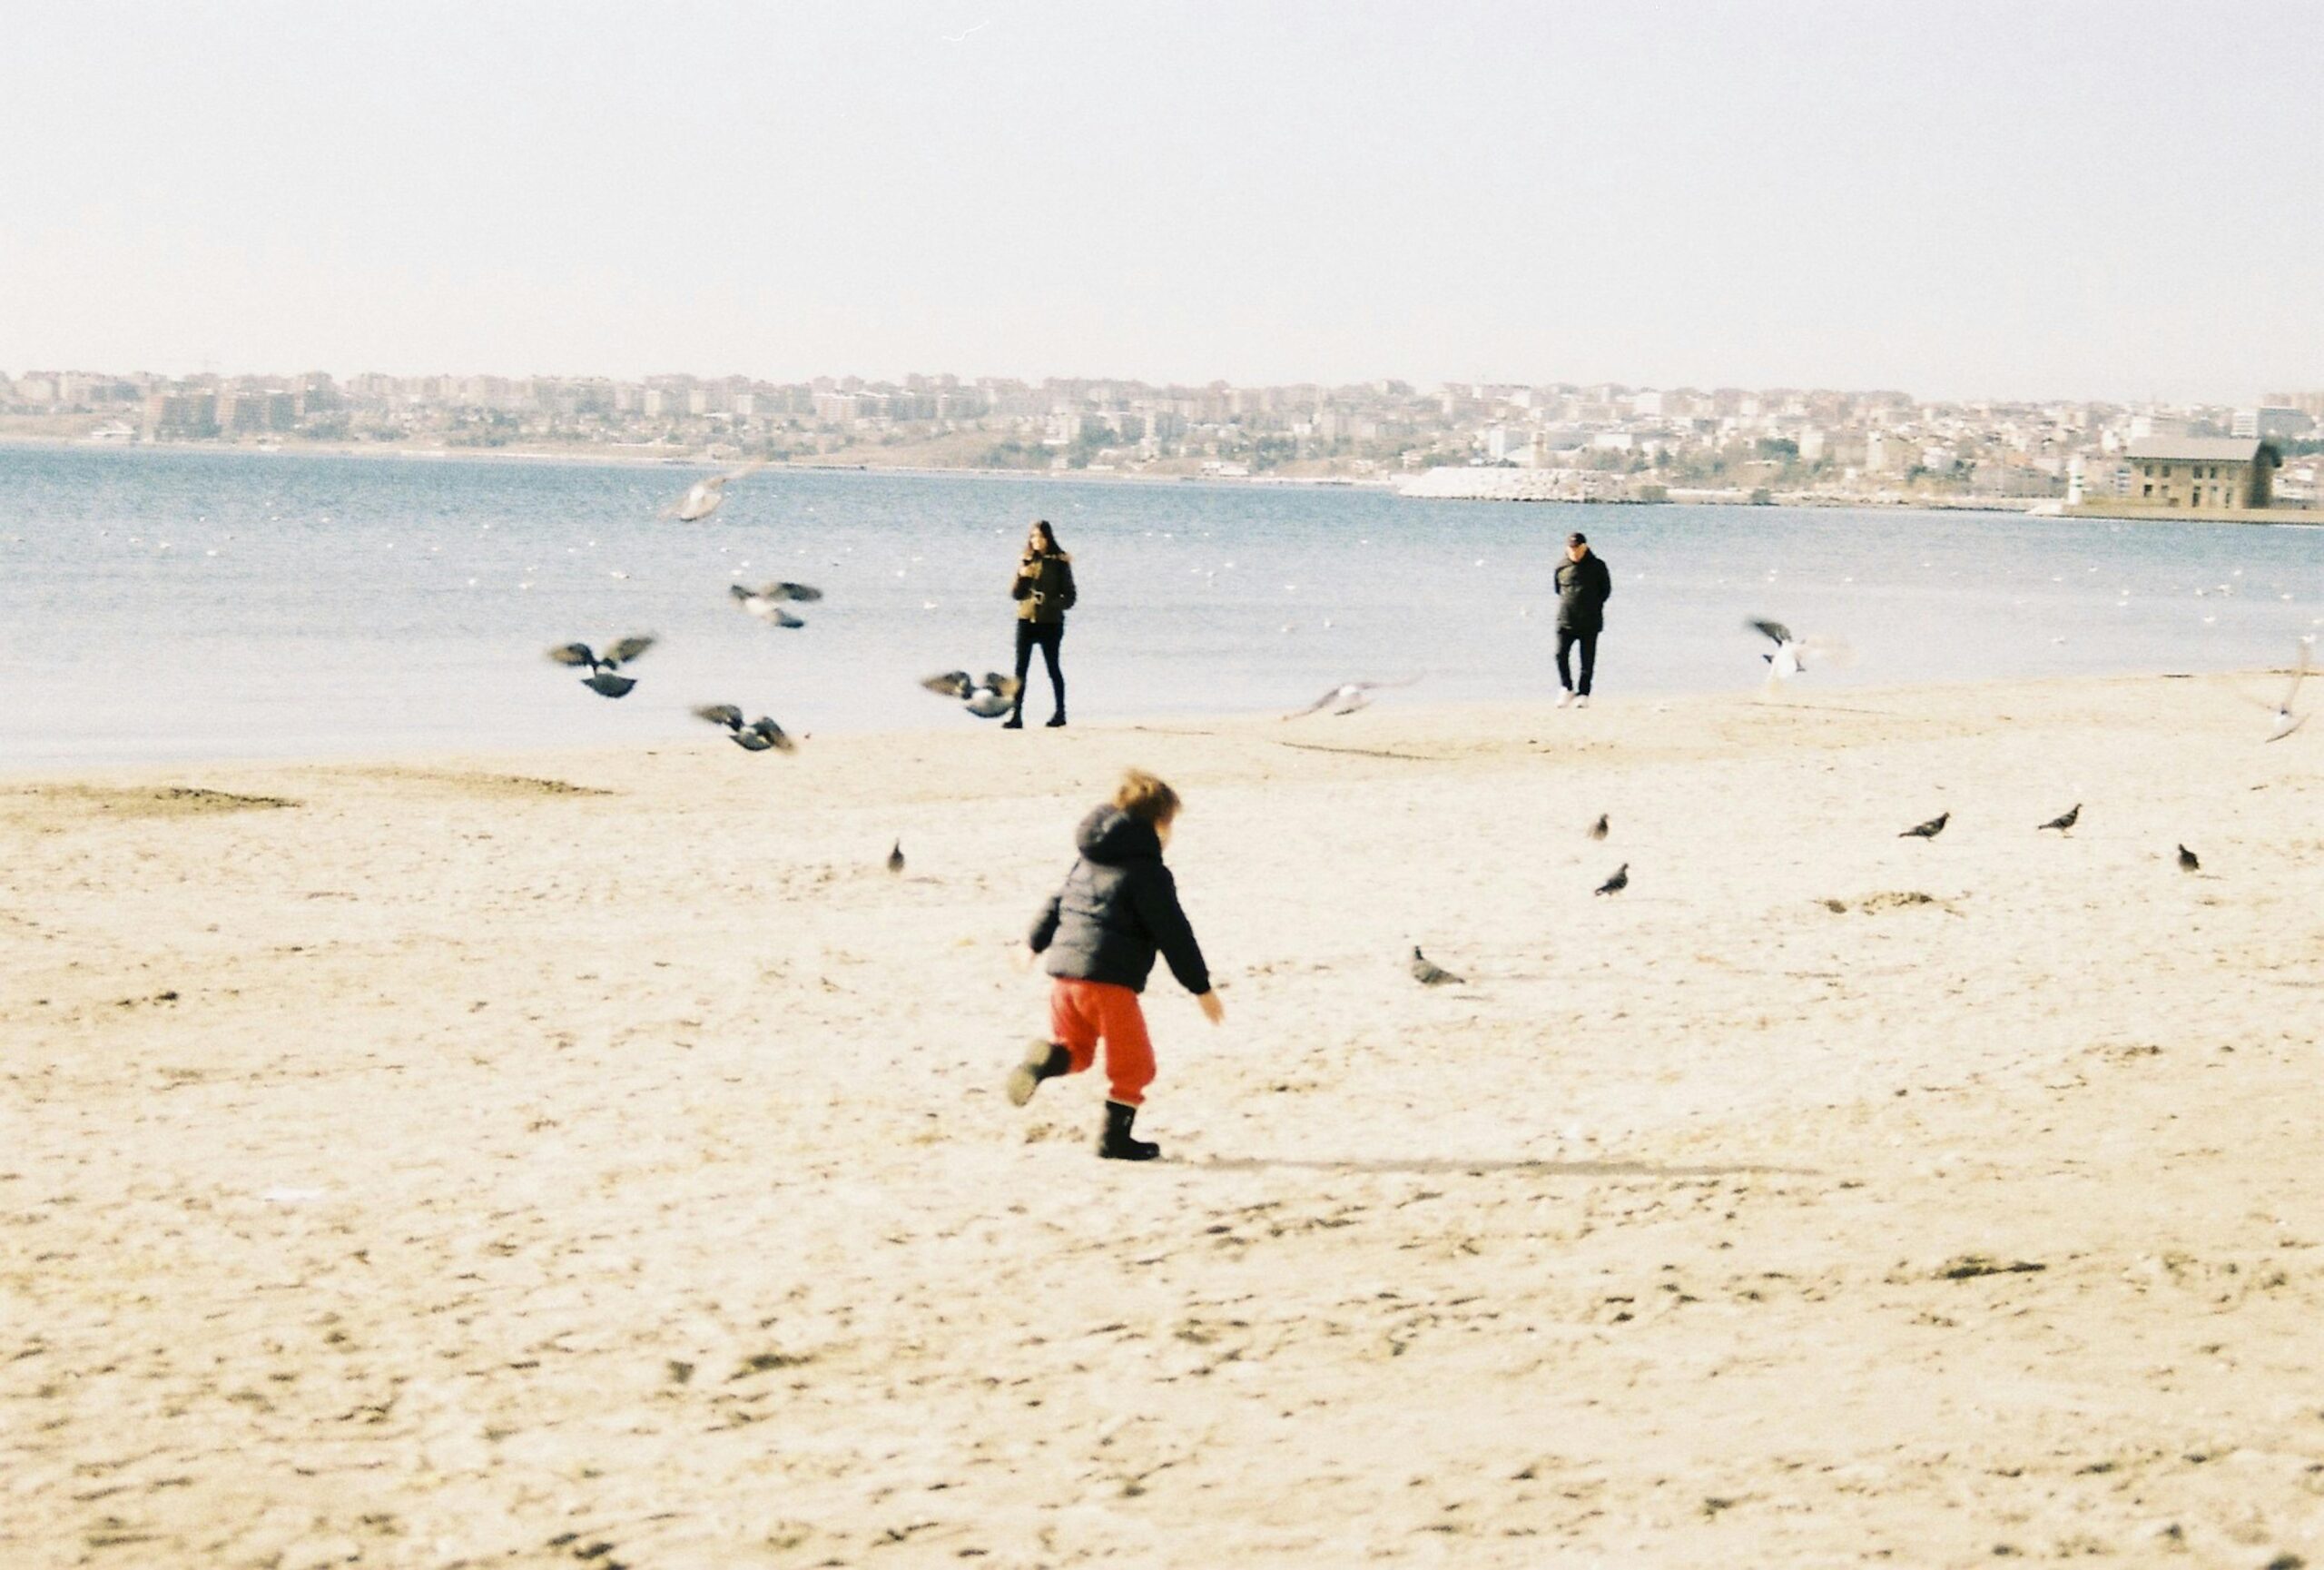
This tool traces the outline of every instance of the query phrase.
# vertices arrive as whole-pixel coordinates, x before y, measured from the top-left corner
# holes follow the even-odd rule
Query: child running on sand
[[[1182,803],[1171,787],[1150,773],[1128,770],[1109,804],[1094,809],[1076,829],[1078,859],[1060,889],[1043,907],[1026,940],[1024,963],[1046,951],[1051,978],[1050,1039],[1039,1040],[1006,1083],[1012,1104],[1027,1105],[1042,1080],[1089,1070],[1102,1039],[1109,1084],[1100,1157],[1145,1161],[1159,1156],[1158,1144],[1132,1138],[1136,1112],[1157,1070],[1139,998],[1158,952],[1215,1026],[1225,1015],[1162,853]]]

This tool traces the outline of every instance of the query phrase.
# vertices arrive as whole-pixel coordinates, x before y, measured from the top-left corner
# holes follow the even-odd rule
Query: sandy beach
[[[1155,1565],[1962,1565],[2091,1556],[2252,1567],[2324,1563],[2323,1163],[2315,1091],[2324,996],[2324,730],[2264,746],[2261,676],[1601,702],[1587,713],[1383,706],[1349,718],[813,738],[789,758],[727,746],[151,770],[0,783],[0,1565],[44,1566]],[[1077,1077],[1012,1110],[999,1081],[1045,1016],[1009,950],[1069,862],[1072,823],[1133,762],[1167,775],[1188,800],[1170,855],[1230,1013],[1215,1032],[1163,974],[1147,994],[1162,1069],[1140,1125],[1167,1157],[1143,1168],[1093,1158],[1102,1085]],[[1414,943],[1467,982],[1425,990],[1403,968]],[[2081,802],[2070,838],[2034,826]],[[1939,839],[1896,834],[1950,810]]]

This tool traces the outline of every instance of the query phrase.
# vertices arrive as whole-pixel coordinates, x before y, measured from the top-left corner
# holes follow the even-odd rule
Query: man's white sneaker
[[[1586,708],[1589,705],[1590,700],[1588,695],[1580,695],[1575,697],[1573,706],[1577,708]]]
[[[1571,705],[1574,699],[1574,695],[1570,692],[1561,692],[1553,706],[1563,708]]]

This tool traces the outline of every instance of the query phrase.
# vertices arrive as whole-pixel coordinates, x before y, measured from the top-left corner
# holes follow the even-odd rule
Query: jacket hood
[[[1160,860],[1162,847],[1153,825],[1109,805],[1094,809],[1078,826],[1075,844],[1081,856],[1094,864],[1112,865],[1142,859]]]

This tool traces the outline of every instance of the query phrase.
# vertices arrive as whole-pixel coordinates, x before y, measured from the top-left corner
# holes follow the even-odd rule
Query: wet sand
[[[1980,1564],[2101,1554],[2230,1566],[2324,1560],[2324,1140],[2315,1111],[2324,992],[2324,729],[2267,746],[2257,677],[2109,681],[1466,711],[1387,706],[1345,719],[814,739],[791,758],[731,747],[145,770],[0,785],[0,1564],[16,1566],[1083,1565]],[[1026,918],[1067,867],[1074,819],[1132,761],[1164,773],[1189,800],[1170,855],[1230,1011],[1216,1032],[1163,975],[1147,996],[1163,1070],[1140,1125],[1168,1158],[1145,1168],[1095,1160],[1096,1080],[1055,1081],[1019,1112],[999,1079],[1042,1019],[1041,985],[1006,963]],[[1467,983],[1423,990],[1403,970],[1413,943]],[[2083,802],[2071,838],[2033,826]],[[1896,833],[1950,809],[1933,843]]]

